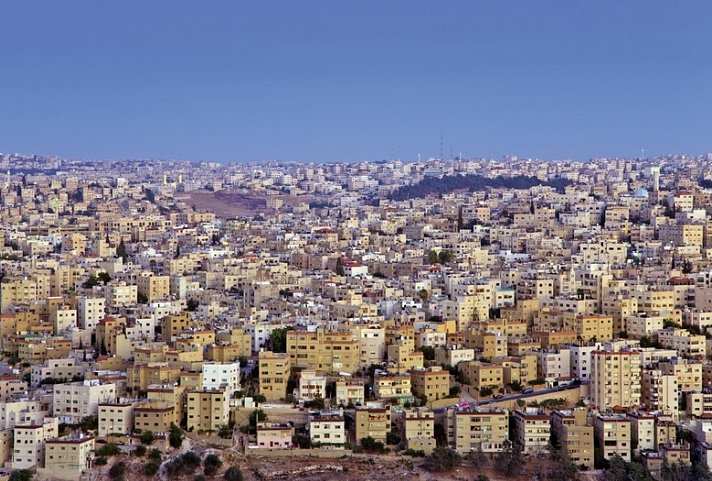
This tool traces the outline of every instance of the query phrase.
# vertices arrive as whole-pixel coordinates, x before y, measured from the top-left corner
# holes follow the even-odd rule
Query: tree
[[[430,265],[438,264],[439,262],[439,258],[438,254],[435,250],[431,250],[428,255],[428,261]]]
[[[223,476],[226,481],[243,481],[244,477],[239,467],[235,466],[230,466],[225,472]]]
[[[98,285],[99,285],[99,280],[96,276],[92,275],[90,275],[88,279],[82,284],[82,287],[86,289],[90,289]]]
[[[152,431],[143,431],[140,435],[139,439],[142,444],[146,445],[150,445],[155,441],[155,437]]]
[[[124,243],[123,239],[122,238],[116,250],[117,257],[118,257],[122,258],[124,264],[128,263],[127,262],[128,256],[125,244]]]
[[[126,471],[126,467],[125,462],[121,461],[116,463],[110,468],[109,473],[109,477],[114,481],[119,481],[123,480]]]
[[[17,469],[13,470],[9,478],[9,481],[31,481],[33,474],[32,470],[26,469]]]
[[[425,461],[425,467],[428,471],[435,472],[444,472],[449,471],[461,465],[462,463],[462,458],[460,454],[450,448],[444,447],[436,447],[432,454],[427,457]]]
[[[108,284],[111,280],[112,279],[110,275],[106,272],[100,272],[97,277],[98,277],[98,280],[102,282],[104,285]]]
[[[452,397],[458,397],[461,391],[461,388],[458,386],[451,386],[449,390],[449,396]]]
[[[210,477],[214,476],[222,465],[223,464],[220,458],[215,454],[210,453],[203,462],[203,470],[205,475]]]
[[[267,420],[267,414],[261,409],[256,409],[250,414],[248,422],[248,434],[256,434],[256,427],[257,423]]]
[[[435,359],[435,349],[431,346],[422,346],[420,349],[423,354],[424,361],[425,360],[431,361]]]
[[[293,330],[293,327],[287,327],[274,329],[270,335],[270,347],[273,352],[280,353],[286,353],[287,343],[286,335],[288,331]]]
[[[292,437],[292,443],[296,446],[301,449],[309,449],[312,447],[311,440],[310,436],[306,434],[298,433]]]
[[[344,270],[343,261],[342,257],[338,257],[340,258],[337,258],[335,269],[335,273],[338,275],[343,276],[345,272]]]
[[[365,452],[372,453],[377,453],[381,454],[385,452],[385,445],[380,441],[376,441],[373,437],[369,436],[361,439],[360,442],[361,446]]]
[[[454,255],[451,251],[447,250],[442,250],[438,255],[439,260],[441,264],[448,264],[453,258],[454,260]]]
[[[150,459],[160,461],[162,458],[162,454],[160,450],[158,449],[152,449],[150,453],[149,452],[149,457]]]
[[[169,435],[169,442],[170,446],[176,449],[180,448],[182,444],[183,438],[181,429],[173,423],[171,423]]]
[[[314,409],[318,409],[322,410],[325,408],[325,404],[324,399],[317,395],[313,400],[304,402],[304,406],[305,408]]]
[[[120,454],[120,450],[116,444],[112,443],[107,443],[102,446],[96,449],[95,452],[97,456],[109,457],[114,456]]]
[[[160,461],[152,460],[151,460],[144,465],[143,470],[143,474],[147,476],[153,476],[159,472],[160,466],[161,465]]]
[[[418,295],[422,302],[426,302],[428,300],[429,296],[429,292],[425,289],[421,289],[418,293]]]
[[[138,445],[134,450],[134,452],[133,452],[135,456],[141,457],[145,455],[147,451],[147,448],[143,445]]]
[[[523,462],[521,450],[518,446],[514,445],[510,441],[505,441],[503,450],[499,452],[494,461],[495,470],[500,473],[515,477],[521,473],[523,466]]]

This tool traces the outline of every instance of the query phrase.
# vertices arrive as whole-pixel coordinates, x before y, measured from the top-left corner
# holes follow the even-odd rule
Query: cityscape
[[[470,0],[433,1],[155,0],[26,0],[1,2],[0,79],[0,481],[712,481],[712,34],[710,1],[597,0],[593,2]]]
[[[118,479],[128,475],[175,479],[197,475],[230,479],[285,479],[297,472],[309,479],[368,477],[375,468],[388,479],[469,476],[475,479],[609,479],[617,469],[637,470],[657,480],[682,471],[703,480],[712,457],[712,292],[711,155],[587,160],[583,162],[522,159],[438,159],[408,162],[218,164],[152,160],[91,162],[2,153],[1,215],[3,224],[0,299],[1,352],[0,411],[1,455],[6,471],[56,479]]]

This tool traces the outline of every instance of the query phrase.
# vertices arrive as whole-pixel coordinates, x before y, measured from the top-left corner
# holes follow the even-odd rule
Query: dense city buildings
[[[127,453],[149,438],[168,457],[176,455],[176,434],[249,454],[285,449],[390,452],[420,456],[448,449],[477,461],[512,452],[526,461],[556,455],[584,471],[637,459],[657,476],[666,463],[712,459],[712,331],[712,156],[544,161],[518,158],[364,162],[349,164],[286,163],[230,164],[165,161],[92,162],[0,154],[0,220],[0,326],[3,360],[0,366],[0,456],[6,469],[30,469],[73,480],[105,461],[103,446],[117,443]]]

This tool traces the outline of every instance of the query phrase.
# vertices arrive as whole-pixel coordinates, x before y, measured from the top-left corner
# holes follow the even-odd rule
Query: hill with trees
[[[467,175],[445,176],[441,178],[432,177],[426,178],[415,184],[401,187],[389,195],[390,200],[399,201],[453,192],[460,190],[466,190],[470,192],[480,191],[490,188],[527,189],[540,185],[553,187],[560,192],[571,183],[567,179],[559,178],[548,181],[543,181],[535,177],[521,176],[505,177],[501,176],[489,178],[474,174]]]

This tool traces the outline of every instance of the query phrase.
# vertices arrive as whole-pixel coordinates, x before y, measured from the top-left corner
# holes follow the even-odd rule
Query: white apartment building
[[[20,425],[14,426],[14,444],[12,456],[12,469],[29,469],[38,466],[42,466],[44,460],[45,444],[47,440],[58,436],[58,421],[56,417],[44,418],[43,421],[35,424]]]
[[[77,304],[77,314],[79,327],[82,329],[94,330],[97,325],[106,315],[105,306],[106,302],[105,298],[100,298],[80,297]]]
[[[54,385],[53,406],[53,412],[55,416],[59,418],[60,422],[72,424],[80,422],[85,417],[98,415],[98,403],[110,403],[116,401],[116,387],[114,383],[101,384],[99,380],[86,380],[81,382],[76,382]]]
[[[240,390],[240,365],[238,361],[230,363],[211,363],[209,362],[203,363],[203,383],[202,388],[205,390],[223,390],[228,399],[232,398],[233,394]]]

